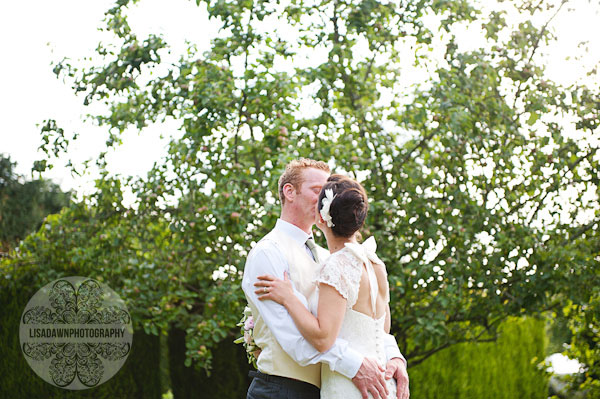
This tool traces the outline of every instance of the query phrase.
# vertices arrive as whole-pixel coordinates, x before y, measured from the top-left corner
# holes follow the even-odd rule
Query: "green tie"
[[[312,254],[315,261],[315,262],[319,263],[318,253],[317,251],[317,247],[312,237],[309,237],[306,242],[306,245],[310,250]]]

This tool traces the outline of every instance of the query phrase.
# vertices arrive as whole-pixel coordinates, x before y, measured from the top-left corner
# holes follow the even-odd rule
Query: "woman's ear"
[[[326,225],[326,223],[322,217],[320,212],[317,206],[317,223],[322,225]]]
[[[320,212],[316,212],[318,213],[318,218],[320,223],[324,224],[326,223],[324,219],[322,217]]]

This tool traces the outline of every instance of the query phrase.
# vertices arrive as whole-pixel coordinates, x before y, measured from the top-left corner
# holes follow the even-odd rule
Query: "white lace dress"
[[[357,300],[362,272],[365,264],[369,276],[371,303],[374,315],[375,313],[375,303],[378,291],[377,281],[371,261],[383,264],[377,257],[374,251],[375,243],[372,237],[362,245],[356,244],[346,244],[345,248],[331,255],[325,262],[317,279],[318,282],[327,284],[335,288],[347,301],[347,306],[339,337],[347,340],[352,348],[366,357],[375,358],[381,365],[385,366],[386,360],[384,349],[384,330],[385,314],[380,319],[376,319],[352,309]],[[350,379],[336,372],[331,371],[328,365],[323,364],[321,374],[321,390],[320,397],[324,399],[342,398],[347,399],[361,399],[362,395]],[[387,383],[389,392],[388,399],[396,398],[396,384],[394,379],[389,379]],[[311,298],[311,305],[316,306],[319,299]],[[312,296],[318,298],[318,292]]]

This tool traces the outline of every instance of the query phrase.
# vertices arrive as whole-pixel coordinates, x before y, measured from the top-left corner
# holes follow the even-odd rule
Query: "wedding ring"
[[[263,291],[265,294],[269,292],[267,287],[265,287],[264,286]]]

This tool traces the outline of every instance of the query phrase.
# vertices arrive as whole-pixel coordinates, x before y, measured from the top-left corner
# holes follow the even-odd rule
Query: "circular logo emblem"
[[[100,385],[115,375],[125,362],[131,348],[133,330],[130,315],[123,302],[115,292],[105,285],[93,279],[75,276],[62,278],[48,284],[39,290],[29,301],[22,315],[20,325],[20,342],[22,350],[28,363],[38,376],[57,387],[74,390],[88,389]]]

